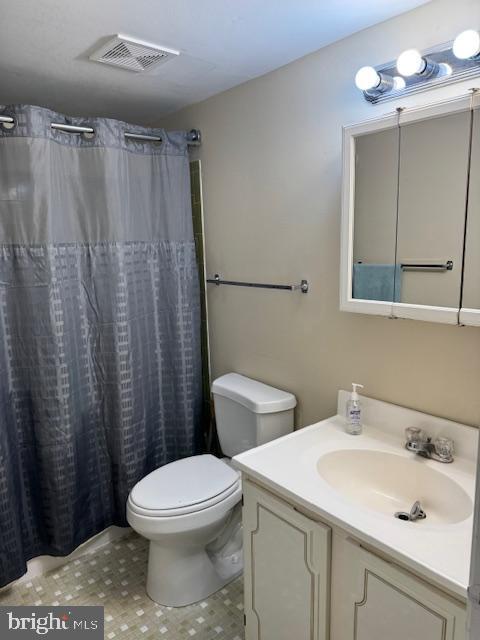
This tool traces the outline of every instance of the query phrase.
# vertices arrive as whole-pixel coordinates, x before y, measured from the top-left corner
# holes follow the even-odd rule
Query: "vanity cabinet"
[[[328,626],[330,571],[330,528],[308,518],[283,501],[246,480],[243,485],[244,495],[243,524],[245,564],[244,574],[245,584],[245,619],[247,640],[328,640]]]
[[[245,640],[465,640],[465,605],[407,570],[367,550],[341,530],[332,528],[303,514],[286,501],[244,478],[244,502],[243,515],[245,570]]]

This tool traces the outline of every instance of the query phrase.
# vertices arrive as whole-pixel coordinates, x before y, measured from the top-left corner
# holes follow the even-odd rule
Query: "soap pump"
[[[361,410],[361,405],[357,388],[363,388],[363,385],[356,383],[352,383],[352,388],[353,390],[347,403],[347,419],[346,432],[352,435],[358,435],[362,433]]]

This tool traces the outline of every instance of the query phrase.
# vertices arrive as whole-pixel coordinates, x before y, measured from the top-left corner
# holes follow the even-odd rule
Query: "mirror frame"
[[[356,299],[352,297],[355,183],[355,141],[357,137],[410,123],[461,112],[470,111],[475,107],[475,102],[480,103],[480,96],[467,95],[425,106],[399,109],[396,114],[389,114],[357,124],[343,127],[343,165],[342,190],[341,247],[340,284],[340,310],[350,312],[400,318],[412,319],[451,324],[474,324],[480,327],[480,310],[475,310],[395,302]]]

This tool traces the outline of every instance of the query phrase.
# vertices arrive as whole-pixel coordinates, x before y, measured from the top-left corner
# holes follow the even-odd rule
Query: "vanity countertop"
[[[317,470],[317,464],[322,455],[343,450],[356,451],[365,450],[384,453],[386,466],[390,454],[411,460],[415,464],[425,465],[435,471],[447,476],[463,489],[473,503],[475,490],[475,475],[478,434],[477,429],[364,397],[364,430],[361,436],[351,436],[345,432],[345,421],[342,410],[347,398],[346,392],[339,391],[339,414],[239,455],[233,459],[234,465],[247,475],[283,497],[288,501],[316,515],[325,522],[338,527],[373,548],[388,555],[400,563],[463,599],[467,596],[469,579],[473,514],[458,522],[445,524],[426,520],[414,522],[402,521],[384,513],[363,507],[343,495],[327,483]],[[418,457],[404,448],[404,429],[408,426],[422,426],[429,435],[447,435],[455,440],[457,454],[454,463],[444,464]]]

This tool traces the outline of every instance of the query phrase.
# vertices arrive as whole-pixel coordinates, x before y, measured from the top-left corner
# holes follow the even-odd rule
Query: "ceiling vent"
[[[149,71],[162,64],[174,57],[179,55],[179,51],[177,51],[132,38],[119,34],[100,48],[90,55],[89,59],[95,61],[122,68],[137,73]]]

